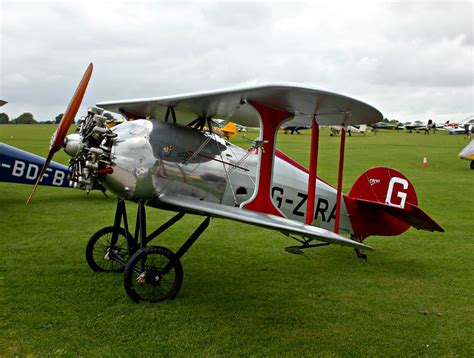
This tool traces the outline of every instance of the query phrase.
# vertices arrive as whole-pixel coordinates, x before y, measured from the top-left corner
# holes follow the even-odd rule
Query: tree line
[[[22,114],[16,118],[10,119],[7,113],[0,113],[0,124],[59,124],[63,116],[63,112],[57,115],[54,120],[42,121],[36,121],[32,113],[27,112]],[[113,116],[108,113],[104,113],[104,116],[108,119],[113,119]]]
[[[35,120],[34,115],[28,112],[26,112],[15,118],[10,119],[10,117],[5,113],[0,113],[0,124],[46,124],[59,123],[61,119],[63,114],[58,114],[60,115],[56,116],[54,120],[44,121],[42,122]]]

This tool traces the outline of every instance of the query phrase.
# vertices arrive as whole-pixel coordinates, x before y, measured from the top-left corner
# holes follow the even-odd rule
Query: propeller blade
[[[90,63],[69,104],[52,138],[51,143],[51,148],[55,148],[56,151],[62,147],[63,143],[69,129],[73,122],[82,101],[84,95],[91,76],[93,69],[93,65],[94,64]]]
[[[39,174],[26,202],[25,206],[27,206],[31,200],[41,179],[43,176],[51,161],[53,156],[56,151],[55,151],[51,148],[49,151],[47,158],[41,170],[40,174]]]
[[[93,70],[93,64],[90,63],[83,76],[58,126],[52,137],[47,158],[40,172],[25,205],[27,206],[31,200],[35,192],[37,187],[50,163],[55,153],[62,147],[65,138],[69,129],[72,124],[80,106]]]

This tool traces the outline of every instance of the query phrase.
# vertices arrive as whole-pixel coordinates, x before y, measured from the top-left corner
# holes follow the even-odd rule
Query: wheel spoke
[[[128,261],[129,257],[127,240],[125,236],[125,232],[122,228],[117,234],[117,239],[115,245],[111,245],[114,233],[114,227],[107,227],[100,230],[91,237],[86,251],[86,255],[89,265],[94,271],[111,272],[119,272],[123,270],[123,262]]]
[[[177,294],[182,282],[182,269],[181,265],[172,252],[167,249],[160,247],[149,247],[139,251],[128,263],[125,270],[124,282],[126,290],[129,295],[133,300],[138,301],[142,300],[152,302],[159,302],[173,297]],[[166,272],[162,269],[168,268]]]

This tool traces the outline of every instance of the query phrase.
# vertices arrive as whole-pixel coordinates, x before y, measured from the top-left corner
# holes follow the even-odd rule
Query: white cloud
[[[40,120],[53,119],[66,105],[87,64],[92,61],[95,66],[94,75],[83,103],[84,107],[99,101],[164,95],[269,81],[291,81],[304,82],[360,99],[377,107],[387,116],[405,121],[431,117],[437,120],[474,113],[473,94],[473,2],[360,2],[331,4],[314,2],[127,2],[117,1],[91,2],[34,2],[2,1],[0,5],[0,97],[11,102],[3,109],[13,117],[30,110]]]

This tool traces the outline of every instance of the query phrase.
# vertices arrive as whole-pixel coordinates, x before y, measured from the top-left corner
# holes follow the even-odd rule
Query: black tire
[[[111,241],[114,230],[113,225],[108,227],[105,227],[99,230],[91,236],[86,248],[86,260],[91,269],[95,272],[123,272],[124,268],[123,264],[121,262],[111,259],[106,259],[106,255],[110,250]],[[130,233],[128,233],[128,242],[126,236],[126,232],[124,228],[120,228],[118,234],[118,239],[112,251],[116,255],[127,261],[129,258],[129,245],[131,248],[132,237]]]
[[[125,267],[124,276],[124,286],[128,295],[133,301],[138,302],[142,301],[155,303],[174,299],[180,290],[183,280],[183,271],[182,266],[179,260],[172,251],[164,247],[156,246],[149,246],[136,252],[128,262]],[[166,268],[166,272],[162,271]]]
[[[474,161],[471,161],[470,164],[470,168],[474,170]]]

